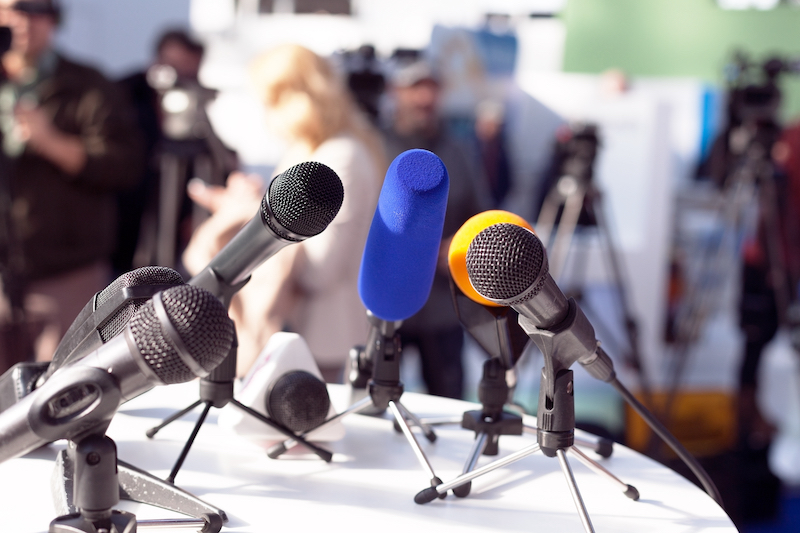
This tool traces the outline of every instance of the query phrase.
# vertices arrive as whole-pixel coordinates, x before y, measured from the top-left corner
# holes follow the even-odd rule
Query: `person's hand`
[[[210,186],[198,179],[191,180],[187,186],[188,195],[192,200],[213,214],[199,226],[193,235],[182,257],[184,265],[190,273],[195,274],[207,265],[210,261],[258,211],[262,195],[263,182],[259,176],[235,172],[230,175],[226,186]]]
[[[50,144],[58,133],[48,116],[39,108],[29,104],[21,103],[15,108],[15,118],[17,130],[20,139],[27,143],[31,148],[37,151],[42,151],[42,147]]]
[[[78,174],[86,164],[87,154],[80,140],[77,136],[65,134],[55,127],[47,113],[33,103],[22,100],[15,109],[16,132],[20,139],[25,142],[30,149],[59,167],[65,172],[72,175]]]

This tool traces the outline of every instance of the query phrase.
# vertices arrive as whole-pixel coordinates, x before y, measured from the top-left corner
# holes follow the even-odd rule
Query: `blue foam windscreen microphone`
[[[361,299],[366,308],[379,318],[388,321],[405,320],[421,309],[430,293],[440,248],[449,188],[449,176],[441,159],[430,151],[414,149],[402,153],[394,159],[387,171],[366,243],[360,268],[358,288]]]

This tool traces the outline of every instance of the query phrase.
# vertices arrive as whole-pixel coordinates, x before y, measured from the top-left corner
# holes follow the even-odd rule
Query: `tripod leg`
[[[154,427],[147,430],[146,435],[148,438],[152,438],[162,429],[171,423],[187,414],[201,404],[203,400],[198,400],[186,408],[172,415],[163,421],[158,425]]]
[[[594,472],[615,483],[622,488],[625,495],[629,498],[635,501],[638,501],[640,495],[637,489],[633,486],[623,482],[600,464],[593,460],[576,447],[572,446],[567,450],[570,452],[582,463]]]
[[[415,502],[419,504],[427,503],[433,500],[440,494],[445,494],[448,490],[453,489],[480,476],[512,463],[536,452],[541,449],[538,442],[502,458],[498,459],[479,468],[461,475],[449,482],[433,487],[426,488],[418,493],[415,497]]]
[[[302,434],[302,437],[307,438],[312,436],[317,432],[322,430],[341,418],[350,414],[358,413],[373,405],[372,399],[368,396],[363,398],[345,410],[335,415],[328,419],[320,425]],[[291,438],[275,445],[268,450],[268,457],[275,459],[299,443],[296,438]]]
[[[467,461],[462,472],[464,474],[474,470],[480,456],[483,452],[487,444],[488,434],[484,432],[480,432],[476,436]],[[465,497],[471,492],[471,481],[458,486],[453,489],[453,493],[458,497]]]
[[[585,530],[589,533],[594,533],[594,529],[576,483],[574,476],[563,449],[557,449],[556,454],[563,472],[565,476],[573,499]]]
[[[245,412],[284,434],[293,438],[299,443],[311,450],[322,459],[326,462],[330,462],[332,459],[332,453],[324,449],[309,442],[302,437],[295,435],[289,430],[262,414],[248,407],[234,399],[231,399],[231,403]]]
[[[431,442],[435,442],[436,438],[436,435],[430,427],[430,426],[422,422],[420,418],[413,413],[404,408],[403,408],[406,418],[422,430],[427,439]]]
[[[407,440],[411,446],[421,465],[429,474],[431,481],[431,487],[436,487],[442,483],[441,479],[437,477],[431,465],[406,421],[405,414],[410,414],[406,408],[396,401],[389,401],[388,405],[392,412],[397,422],[400,426]],[[438,497],[442,498],[446,497],[446,492]]]
[[[550,272],[555,279],[562,275],[566,259],[585,198],[585,192],[584,188],[576,183],[574,191],[566,195],[564,206],[558,225],[549,256]]]
[[[209,411],[212,406],[211,402],[206,402],[203,410],[193,429],[192,433],[184,446],[172,470],[167,478],[168,483],[174,483],[175,478],[185,459]]]

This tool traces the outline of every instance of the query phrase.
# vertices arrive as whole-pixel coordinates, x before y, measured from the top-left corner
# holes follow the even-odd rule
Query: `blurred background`
[[[219,170],[234,166],[269,178],[286,146],[266,130],[264,110],[249,84],[248,65],[265,49],[287,42],[302,44],[338,66],[361,106],[378,125],[392,113],[386,87],[399,63],[420,56],[437,68],[442,92],[440,111],[450,133],[480,149],[495,146],[503,165],[487,168],[495,206],[520,214],[546,237],[549,212],[567,233],[550,241],[551,272],[565,291],[579,298],[625,383],[667,416],[670,429],[701,459],[720,489],[733,520],[743,532],[797,531],[800,523],[800,357],[793,343],[795,287],[787,258],[771,264],[784,278],[774,330],[762,344],[753,390],[742,391],[740,372],[751,328],[771,329],[741,311],[749,303],[742,270],[752,240],[792,253],[792,220],[800,217],[796,203],[780,204],[794,191],[791,158],[793,144],[786,134],[800,117],[800,2],[794,0],[124,0],[62,0],[63,17],[56,36],[56,49],[118,81],[146,71],[150,86],[159,91],[162,115],[172,121],[175,159],[196,161],[198,153],[213,152]],[[681,466],[652,440],[644,426],[611,388],[575,371],[578,426],[609,435],[679,470]],[[158,38],[171,29],[182,29],[204,46],[196,85],[182,85],[152,70]],[[535,414],[541,358],[532,350],[519,362],[515,401]],[[469,338],[464,348],[466,397],[475,400],[483,353]],[[173,237],[165,246],[150,243],[131,264],[175,264],[180,246]],[[219,143],[211,148],[185,149],[199,122],[209,125]],[[406,390],[425,390],[412,349],[403,356]],[[742,394],[753,396],[761,427],[742,435]],[[577,193],[580,214],[571,228],[564,220]]]

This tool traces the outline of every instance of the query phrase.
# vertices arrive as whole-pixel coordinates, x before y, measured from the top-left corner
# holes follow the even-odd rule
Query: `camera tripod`
[[[536,233],[547,249],[551,275],[556,279],[563,273],[567,255],[580,220],[582,216],[588,217],[588,223],[596,227],[603,252],[610,270],[618,297],[629,348],[627,360],[629,366],[636,372],[646,403],[650,403],[651,391],[650,383],[643,365],[639,347],[638,325],[630,308],[628,293],[618,252],[606,219],[602,204],[602,195],[593,178],[594,153],[589,156],[568,158],[563,165],[564,173],[557,181],[546,196],[536,224]]]
[[[294,432],[259,412],[245,405],[234,398],[234,381],[236,374],[238,344],[235,341],[231,351],[222,363],[207,376],[199,381],[199,399],[187,407],[177,412],[146,432],[147,438],[153,438],[163,428],[187,414],[202,404],[204,407],[172,470],[167,478],[168,482],[173,483],[208,413],[212,407],[221,409],[230,403],[244,412],[308,448],[326,462],[331,462],[332,453],[308,441],[302,436],[298,436]],[[190,281],[191,284],[205,288],[218,296],[225,306],[229,306],[231,298],[249,281],[249,277],[237,284],[227,286],[211,269],[207,269]]]
[[[348,415],[365,412],[382,412],[389,408],[394,418],[395,426],[401,430],[424,470],[429,474],[431,486],[435,486],[441,483],[410,427],[409,421],[421,429],[426,438],[432,443],[437,439],[434,431],[418,417],[404,406],[400,400],[404,391],[404,386],[400,379],[400,358],[401,352],[400,339],[397,329],[401,326],[401,321],[392,322],[379,319],[368,311],[367,315],[372,327],[365,347],[355,347],[351,352],[349,381],[354,388],[367,388],[368,395],[341,412],[325,421],[319,426],[302,434],[302,437],[308,437]],[[269,457],[275,459],[297,443],[297,439],[290,439],[274,445],[268,452]]]
[[[673,366],[669,379],[663,412],[665,420],[669,420],[674,402],[689,360],[690,351],[712,311],[713,303],[732,274],[731,265],[739,265],[742,236],[755,231],[752,213],[757,210],[762,224],[768,276],[772,285],[778,324],[785,324],[790,300],[790,292],[779,240],[780,230],[777,190],[770,152],[778,132],[767,125],[754,123],[740,126],[728,135],[742,145],[736,150],[738,159],[727,174],[713,205],[713,216],[722,228],[722,233],[703,247],[694,282],[686,292],[687,297],[676,313],[674,325]]]

